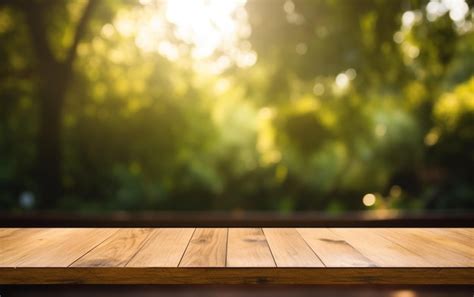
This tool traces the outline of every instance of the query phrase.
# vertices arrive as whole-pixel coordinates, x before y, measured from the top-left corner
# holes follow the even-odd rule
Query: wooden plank
[[[271,284],[286,285],[366,285],[370,284],[385,285],[474,285],[474,268],[341,268],[228,268],[224,267],[214,268],[160,268],[100,267],[96,268],[26,268],[19,269],[9,268],[0,268],[0,284],[81,284],[100,284],[111,285],[115,284],[146,285],[156,284],[161,285],[169,284],[176,285],[210,284],[217,285],[237,285],[260,284],[267,285]]]
[[[32,255],[45,250],[48,250],[47,246],[61,239],[60,234],[62,233],[66,234],[72,230],[68,229],[60,229],[38,228],[23,228],[25,229],[20,229],[13,232],[9,232],[8,236],[2,238],[0,252],[0,266],[9,267],[13,267],[20,266],[22,262]]]
[[[295,228],[264,228],[263,230],[275,260],[277,267],[323,267],[325,266],[296,230]]]
[[[414,231],[410,228],[387,228],[383,229],[377,229],[375,232],[388,239],[401,245],[408,250],[418,255],[427,261],[429,261],[433,267],[447,267],[468,266],[472,260],[465,256],[451,251],[440,244],[427,237],[421,237],[418,235],[413,233]]]
[[[471,240],[474,239],[474,228],[449,228],[450,231],[466,236],[467,238]]]
[[[400,244],[387,239],[376,232],[377,228],[330,228],[330,230],[340,236],[362,254],[380,267],[436,267],[436,266],[419,255],[412,252]]]
[[[0,229],[0,240],[6,238],[10,236],[14,233],[23,230],[20,228],[4,228]]]
[[[191,240],[179,265],[179,267],[225,267],[226,263],[227,237],[228,228],[197,228],[194,233]]]
[[[298,228],[297,230],[308,244],[319,257],[326,267],[375,267],[376,264],[363,255],[342,237],[338,235],[326,228]]]
[[[177,267],[191,238],[195,228],[161,228],[153,231],[149,238],[140,250],[126,266],[129,267]]]
[[[110,237],[88,253],[84,255],[72,264],[71,267],[124,267],[128,262],[139,250],[148,236],[151,234],[152,229],[148,228],[121,228]]]
[[[7,267],[66,267],[90,250],[116,231],[116,229],[112,229],[100,228],[96,229],[78,228],[53,228],[49,229],[40,229],[26,240],[17,240],[17,246],[13,245],[1,255],[0,266]]]
[[[8,230],[2,233],[0,248],[0,266],[15,266],[16,261],[20,259],[26,254],[27,254],[34,250],[39,242],[45,240],[47,233],[52,231],[50,229],[38,228],[25,228],[23,229]]]
[[[446,234],[448,236],[458,241],[463,242],[467,244],[472,246],[472,244],[474,241],[474,228],[422,228],[431,231],[436,231],[440,233]]]
[[[0,253],[5,252],[13,245],[13,247],[27,244],[31,241],[37,240],[38,237],[42,234],[46,232],[50,232],[50,229],[42,228],[10,228],[6,229],[1,229],[0,238],[2,244],[0,247]]]
[[[468,246],[471,246],[473,241],[474,241],[474,237],[469,237],[463,234],[458,233],[456,229],[452,228],[418,228],[421,230],[440,236],[445,236],[452,240],[456,241]]]
[[[275,267],[275,263],[266,239],[261,228],[230,228],[228,236],[227,267]]]
[[[150,229],[149,235],[139,229],[85,229],[49,228],[0,229],[0,285],[14,284],[222,284],[377,284],[408,285],[412,284],[433,285],[437,284],[474,285],[474,267],[470,267],[471,229],[379,228],[301,228],[263,229],[264,238],[260,229],[239,229],[211,228],[197,229],[193,235],[192,229]],[[276,261],[277,267],[267,266],[262,259],[269,259],[263,243],[267,239],[269,251]],[[97,259],[82,267],[66,267],[71,263],[76,264],[94,255]],[[380,267],[361,267],[365,260]],[[329,268],[324,267],[318,256],[326,263]],[[177,264],[185,249],[181,264]],[[248,265],[261,265],[258,267],[244,267]]]
[[[429,241],[433,241],[440,246],[447,249],[451,251],[462,255],[470,260],[467,266],[474,267],[474,237],[471,241],[466,238],[458,238],[456,233],[450,232],[449,231],[436,228],[411,228],[410,231],[414,234]]]

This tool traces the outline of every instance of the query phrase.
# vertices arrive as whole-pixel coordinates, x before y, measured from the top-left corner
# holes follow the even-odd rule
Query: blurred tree
[[[40,110],[37,141],[37,171],[41,208],[54,207],[62,194],[62,169],[61,132],[63,107],[66,96],[73,74],[73,65],[77,55],[77,48],[87,29],[88,24],[98,0],[90,0],[86,3],[82,14],[75,27],[71,44],[65,49],[61,49],[61,55],[55,51],[51,43],[51,33],[48,29],[54,26],[67,26],[67,24],[53,22],[64,21],[62,16],[54,16],[54,13],[63,15],[66,11],[66,3],[59,1],[15,1],[1,0],[0,5],[6,5],[16,8],[22,12],[30,38],[30,45],[33,50],[34,63],[31,63],[35,77],[35,81]]]
[[[44,1],[0,0],[0,75],[0,204],[7,209],[29,208],[32,194],[40,193],[38,207],[76,210],[217,209],[327,210],[332,212],[377,208],[471,208],[473,188],[469,170],[472,166],[472,78],[474,73],[472,4],[463,1],[301,0],[255,0],[243,1],[108,0]],[[367,194],[376,198],[374,204],[366,205],[362,199]]]

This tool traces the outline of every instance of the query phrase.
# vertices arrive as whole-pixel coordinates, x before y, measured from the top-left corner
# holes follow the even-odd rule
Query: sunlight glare
[[[335,82],[337,87],[341,89],[345,89],[349,86],[350,82],[349,77],[344,73],[339,73],[336,77]]]
[[[216,0],[204,1],[175,0],[166,2],[166,19],[176,26],[176,36],[187,43],[194,44],[193,57],[200,58],[205,58],[210,56],[222,45],[228,45],[233,43],[238,34],[237,22],[233,18],[234,12],[246,2],[242,1],[214,1]]]
[[[448,12],[451,19],[455,22],[459,22],[463,21],[469,12],[469,7],[465,0],[432,0],[427,4],[426,9],[428,16],[427,16],[430,21],[434,21]]]
[[[245,7],[246,0],[139,0],[142,5],[140,14],[133,17],[135,23],[129,18],[123,17],[115,22],[118,31],[124,36],[130,36],[135,30],[135,45],[145,52],[157,52],[171,61],[175,61],[189,52],[190,56],[194,62],[194,67],[199,71],[207,71],[211,73],[218,73],[223,71],[234,64],[241,68],[251,67],[257,62],[257,56],[247,39],[251,33],[251,28],[248,22],[248,17]]]

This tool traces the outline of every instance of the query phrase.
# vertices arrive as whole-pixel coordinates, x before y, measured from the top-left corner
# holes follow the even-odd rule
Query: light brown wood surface
[[[279,267],[324,267],[322,262],[297,231],[295,228],[265,228],[264,232],[274,257],[276,265]]]
[[[326,267],[373,267],[377,266],[376,264],[362,254],[357,250],[341,236],[340,236],[326,228],[299,228],[298,231],[302,236],[303,238],[319,257]]]
[[[440,266],[429,261],[424,257],[413,252],[407,249],[404,243],[401,243],[397,240],[390,240],[381,235],[384,231],[388,231],[388,229],[376,229],[378,228],[368,229],[336,228],[338,229],[330,229],[340,236],[362,254],[367,257],[379,267],[436,267]]]
[[[110,229],[93,229],[79,228],[75,229],[63,228],[58,229],[40,229],[28,234],[24,241],[20,234],[14,235],[18,238],[14,241],[10,242],[10,248],[3,248],[3,244],[0,242],[0,267],[4,266],[15,267],[66,267],[102,242],[106,238],[118,230]]]
[[[264,234],[261,228],[231,228],[228,232],[227,267],[275,267],[275,262]]]
[[[191,239],[180,263],[178,267],[226,267],[227,236],[228,228],[197,228],[194,233]]]
[[[150,237],[141,249],[127,265],[127,267],[177,267],[192,236],[195,230],[194,228],[162,228],[154,230]]]
[[[407,230],[392,228],[394,229],[377,229],[377,232],[389,240],[396,242],[404,248],[428,261],[434,266],[441,267],[464,266],[472,266],[472,263],[468,256],[452,252],[445,243],[436,242],[429,238],[424,238],[415,233],[415,230]]]
[[[474,228],[4,228],[0,228],[0,285],[5,284],[401,284],[449,284],[474,285]]]
[[[94,249],[90,251],[69,266],[74,267],[122,267],[126,265],[135,254],[139,251],[145,240],[150,234],[152,230],[150,229],[138,228],[128,229],[124,228],[117,231]]]

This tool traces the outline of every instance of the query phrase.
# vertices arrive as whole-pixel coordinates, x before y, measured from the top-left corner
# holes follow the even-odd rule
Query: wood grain
[[[230,228],[228,236],[227,267],[275,267],[275,263],[264,234],[261,228]]]
[[[423,257],[407,249],[401,244],[387,239],[379,234],[378,230],[382,231],[386,229],[370,228],[366,229],[362,228],[330,228],[330,230],[343,238],[347,242],[362,254],[373,262],[378,266],[383,267],[438,267]]]
[[[125,267],[119,268],[101,267],[97,268],[25,268],[21,269],[7,268],[0,268],[0,284],[103,284],[110,285],[114,284],[147,285],[188,285],[199,284],[222,285],[247,285],[251,284],[266,285],[270,284],[287,285],[470,285],[474,285],[474,268],[468,268],[331,268],[194,268],[135,268]]]
[[[197,228],[195,231],[191,240],[179,265],[179,267],[225,267],[226,263],[227,235],[228,230],[225,228]]]
[[[377,266],[376,264],[362,254],[340,236],[326,228],[297,228],[298,232],[302,235],[303,238],[327,267],[373,267]]]
[[[474,238],[474,228],[452,228],[448,230],[452,231],[451,232],[463,235],[467,237],[468,239],[473,240]]]
[[[433,285],[474,285],[473,244],[473,228],[467,228],[248,228],[124,228],[118,229],[84,228],[0,228],[0,285],[7,284],[373,284],[408,285],[412,284]]]
[[[443,232],[443,230],[426,228],[413,228],[409,231],[426,240],[434,242],[441,247],[449,250],[455,253],[457,253],[469,259],[466,266],[473,267],[474,265],[474,239],[469,240],[462,238],[457,238],[449,232]]]
[[[32,228],[26,228],[9,233],[9,235],[2,238],[0,246],[0,267],[4,267],[17,266],[20,261],[24,258],[35,254],[37,250],[42,248],[46,244],[51,241],[50,237],[53,235],[57,235],[61,233],[66,234],[73,231],[66,229],[54,229]]]
[[[3,253],[0,262],[0,266],[11,267],[66,267],[98,244],[113,233],[117,230],[111,229],[64,228],[59,228],[55,229],[49,229],[39,230],[23,240],[18,240],[16,245],[11,245],[4,255]]]
[[[275,260],[278,267],[324,267],[324,265],[296,230],[295,228],[264,228],[263,230]]]
[[[84,255],[71,265],[71,267],[124,267],[128,262],[138,251],[153,229],[147,228],[122,228],[116,232],[110,237],[92,250]]]
[[[49,232],[52,230],[41,228],[6,228],[4,229],[0,229],[1,233],[0,234],[1,245],[0,248],[0,254],[8,251],[12,247],[28,244],[33,241],[37,240],[42,234]]]
[[[2,228],[4,229],[0,229],[0,240],[1,240],[8,237],[12,236],[13,233],[16,232],[23,230],[20,228]]]
[[[458,229],[454,228],[416,228],[419,230],[423,230],[423,232],[427,232],[433,234],[437,237],[439,236],[443,238],[443,240],[451,241],[451,240],[464,245],[472,248],[473,247],[474,237],[474,229],[470,229],[471,233],[471,236],[469,236],[469,232],[467,235],[462,233],[458,233]]]
[[[177,267],[191,238],[195,229],[193,228],[161,228],[153,231],[149,238],[143,246],[127,265],[127,267]]]
[[[388,228],[386,229],[377,229],[376,232],[382,236],[401,245],[406,249],[428,261],[433,267],[441,267],[472,266],[471,259],[464,255],[453,252],[445,247],[441,244],[429,238],[420,236],[413,229],[409,228],[399,229],[401,228]]]

